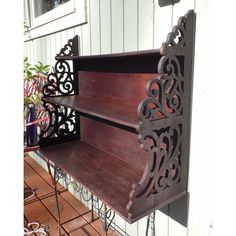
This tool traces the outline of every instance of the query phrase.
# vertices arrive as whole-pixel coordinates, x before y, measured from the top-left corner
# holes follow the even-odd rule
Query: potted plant
[[[50,67],[49,65],[45,65],[39,61],[35,66],[30,64],[26,56],[24,59],[24,105],[25,137],[25,146],[30,147],[37,145],[37,124],[46,120],[47,119],[46,114],[42,106],[41,101],[42,93],[42,89],[48,74]]]

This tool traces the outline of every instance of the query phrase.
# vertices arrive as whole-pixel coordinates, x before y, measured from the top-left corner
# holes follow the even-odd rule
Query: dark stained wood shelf
[[[43,86],[44,106],[49,114],[50,120],[48,127],[41,132],[39,143],[40,147],[39,153],[73,177],[130,223],[134,222],[186,194],[187,185],[188,161],[189,154],[192,78],[195,26],[195,14],[191,9],[187,14],[179,19],[178,23],[168,35],[166,41],[162,45],[161,49],[105,55],[79,56],[77,35],[64,46],[56,57],[55,72],[48,75],[48,83]],[[65,60],[73,60],[70,64]],[[51,109],[52,104],[56,105]]]
[[[120,104],[116,102],[109,102],[105,101],[107,100],[94,98],[78,95],[74,95],[70,96],[47,97],[43,99],[48,102],[56,104],[65,106],[73,109],[83,114],[86,114],[103,119],[108,120],[115,123],[126,126],[136,129],[138,128],[138,124],[137,107],[131,106],[124,104]]]
[[[101,151],[94,147],[82,141],[79,140],[65,143],[47,147],[40,148],[38,152],[46,159],[51,161],[66,172],[70,174],[73,178],[82,184],[90,191],[98,197],[128,221],[129,221],[126,206],[129,201],[129,195],[131,187],[141,179],[143,173],[134,167],[105,152]]]

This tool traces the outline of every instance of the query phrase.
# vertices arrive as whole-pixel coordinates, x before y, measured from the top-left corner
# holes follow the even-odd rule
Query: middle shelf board
[[[132,188],[132,185],[138,183],[142,176],[142,172],[134,167],[120,160],[114,156],[98,149],[80,140],[76,140],[62,144],[41,148],[39,149],[38,153],[46,159],[50,161],[73,177],[77,181],[86,187],[90,192],[94,194],[119,214],[125,219],[128,220],[128,214],[126,207],[129,201],[129,194]]]
[[[122,125],[136,129],[138,128],[138,122],[139,122],[137,114],[137,107],[131,106],[124,104],[120,104],[113,101],[107,101],[103,99],[92,98],[87,96],[75,95],[70,96],[45,97],[43,100],[51,103],[65,106],[73,109],[83,114],[86,114],[103,119]]]

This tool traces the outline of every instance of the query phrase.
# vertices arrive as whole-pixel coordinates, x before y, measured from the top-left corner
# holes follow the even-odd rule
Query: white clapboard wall
[[[178,0],[175,4],[163,7],[159,7],[159,2],[166,2],[162,0],[87,0],[87,23],[83,25],[31,40],[25,42],[24,54],[29,57],[29,62],[34,63],[40,61],[47,64],[54,65],[55,61],[54,57],[69,39],[76,35],[80,36],[80,55],[104,54],[140,50],[159,48],[166,39],[167,34],[171,31],[172,26],[176,24],[179,17],[183,15],[190,9],[194,9],[197,14],[196,41],[195,52],[195,64],[193,94],[191,145],[188,196],[175,202],[159,211],[156,211],[156,236],[201,236],[210,235],[209,226],[210,219],[208,205],[208,195],[207,170],[202,163],[207,163],[208,156],[207,153],[207,135],[202,135],[203,130],[208,130],[202,115],[205,111],[204,103],[205,91],[203,84],[208,83],[207,79],[204,74],[207,69],[206,64],[207,59],[204,55],[204,49],[207,38],[207,0]],[[118,216],[115,219],[115,223],[131,236],[144,236],[146,228],[146,217],[131,225],[127,223]],[[40,163],[40,158],[35,157]]]

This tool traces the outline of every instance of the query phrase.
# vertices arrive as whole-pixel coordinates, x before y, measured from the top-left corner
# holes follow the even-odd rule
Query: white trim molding
[[[32,39],[40,37],[47,35],[73,27],[87,23],[87,13],[86,0],[72,0],[52,10],[47,13],[35,18],[33,12],[32,6],[28,7],[28,11],[33,14],[29,14],[31,19],[31,24],[28,30],[28,34],[25,35],[24,41],[32,40]]]

